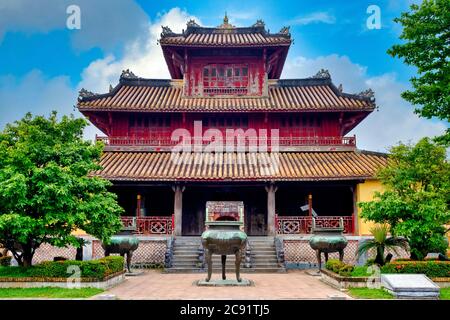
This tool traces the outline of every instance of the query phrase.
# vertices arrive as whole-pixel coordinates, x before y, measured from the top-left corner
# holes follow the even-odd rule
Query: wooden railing
[[[169,216],[147,216],[143,217],[129,216],[122,216],[121,219],[125,230],[130,230],[134,233],[139,234],[158,235],[169,235],[173,233],[174,229],[174,215]]]
[[[276,228],[278,234],[307,234],[311,233],[312,219],[310,216],[282,216],[276,215]],[[320,216],[316,218],[316,227],[339,227],[339,222],[341,217],[343,219],[344,229],[345,234],[354,234],[354,221],[352,216]]]
[[[356,136],[350,137],[280,137],[273,141],[269,138],[245,138],[245,146],[258,146],[265,145],[270,146],[276,143],[281,147],[296,146],[349,146],[353,147],[356,146]],[[163,136],[151,138],[116,137],[95,136],[97,141],[102,141],[105,145],[120,146],[174,146],[180,143],[177,141],[172,141],[169,136]],[[224,139],[223,143],[227,146],[227,143],[237,145],[236,137],[231,140]],[[204,145],[208,145],[211,141],[201,141],[200,144]],[[184,142],[187,144],[190,142]]]

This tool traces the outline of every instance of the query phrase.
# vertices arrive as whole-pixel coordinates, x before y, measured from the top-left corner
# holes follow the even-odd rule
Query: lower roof
[[[100,176],[113,181],[304,181],[368,179],[373,178],[378,168],[387,164],[387,156],[383,154],[360,151],[350,151],[346,152],[290,152],[268,153],[217,153],[213,154],[203,153],[194,153],[174,154],[170,152],[104,152],[100,162],[103,169],[94,172],[93,175]]]
[[[341,112],[348,111],[371,112],[375,107],[375,102],[370,92],[355,94],[348,94],[335,87],[330,78],[316,78],[281,80],[269,80],[267,96],[214,96],[188,97],[183,94],[183,80],[161,80],[137,78],[126,78],[122,76],[118,85],[107,94],[95,94],[81,90],[77,108],[82,112],[89,111],[119,111],[148,112],[313,112],[321,112],[326,111]]]

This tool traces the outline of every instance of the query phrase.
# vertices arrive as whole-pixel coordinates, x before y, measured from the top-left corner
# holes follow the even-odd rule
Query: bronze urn
[[[325,257],[325,261],[328,261],[328,254],[334,252],[339,252],[339,260],[342,261],[344,256],[344,250],[348,243],[348,241],[344,235],[342,234],[344,230],[342,217],[339,222],[339,227],[316,227],[316,222],[315,218],[312,218],[312,226],[311,231],[314,235],[310,238],[309,243],[312,249],[316,251],[318,261],[319,271],[321,268],[321,254],[324,253]]]
[[[226,280],[225,270],[226,260],[226,256],[230,254],[235,254],[236,278],[239,283],[242,281],[240,275],[240,268],[242,256],[242,250],[246,247],[247,239],[247,234],[239,229],[244,223],[240,221],[212,221],[206,223],[208,230],[204,231],[201,237],[202,244],[205,251],[205,255],[208,268],[208,275],[206,279],[206,282],[210,281],[212,272],[212,255],[217,254],[221,255],[222,269],[222,279]]]

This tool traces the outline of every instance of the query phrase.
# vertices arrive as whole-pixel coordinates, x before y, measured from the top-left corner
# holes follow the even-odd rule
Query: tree
[[[416,4],[411,5],[411,12],[402,13],[400,17],[393,20],[403,26],[403,31],[399,38],[407,41],[405,43],[392,46],[388,51],[391,56],[403,58],[405,63],[417,67],[418,76],[410,79],[413,89],[401,93],[404,99],[417,106],[415,112],[421,116],[429,119],[435,117],[444,120],[450,121],[450,4],[450,0],[424,0],[420,6]],[[442,143],[449,146],[450,140],[450,127],[443,136],[437,139]]]
[[[380,223],[388,223],[391,228],[391,233],[396,236],[405,236],[408,240],[412,259],[422,260],[429,252],[440,252],[444,254],[448,246],[445,236],[446,231],[444,225],[450,222],[449,204],[450,200],[450,167],[446,157],[446,149],[432,142],[427,138],[423,138],[415,145],[406,145],[401,143],[397,146],[391,148],[387,166],[379,170],[377,176],[387,189],[382,193],[376,192],[373,201],[358,203],[362,210],[362,218]]]
[[[30,266],[36,249],[43,243],[59,246],[73,245],[79,247],[80,241],[71,233],[76,229],[81,229],[103,241],[108,241],[109,237],[121,229],[120,213],[124,210],[117,204],[115,193],[107,192],[111,182],[99,177],[91,177],[88,173],[101,168],[98,164],[103,147],[100,143],[92,144],[82,139],[82,132],[87,123],[84,119],[64,116],[59,122],[55,111],[47,118],[40,116],[34,117],[29,113],[22,119],[6,126],[0,134],[0,242],[10,251],[21,266]]]
[[[360,243],[358,247],[357,252],[358,257],[362,255],[372,249],[376,249],[376,256],[374,262],[375,263],[381,266],[385,265],[386,261],[385,252],[386,249],[392,249],[396,254],[396,247],[399,247],[405,250],[408,250],[408,242],[405,238],[401,237],[394,237],[392,236],[388,237],[389,230],[389,226],[385,224],[374,226],[370,231],[373,236],[373,239],[368,239]]]

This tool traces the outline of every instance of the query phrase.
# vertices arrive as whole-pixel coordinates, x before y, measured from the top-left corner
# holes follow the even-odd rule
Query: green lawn
[[[357,288],[349,288],[348,294],[355,298],[366,299],[394,299],[393,295],[382,289]]]
[[[450,287],[446,288],[441,288],[440,291],[440,299],[443,300],[450,300]]]
[[[51,287],[44,287],[42,288],[0,288],[0,298],[87,298],[100,293],[104,291],[102,289],[92,288],[86,288],[74,289]]]
[[[366,266],[355,266],[350,276],[353,277],[369,277],[370,275],[367,270],[369,268]]]
[[[362,299],[393,299],[392,295],[386,291],[382,289],[355,288],[349,288],[348,294],[352,296],[352,297]],[[440,299],[443,300],[450,300],[450,287],[448,288],[441,288],[440,291]]]

